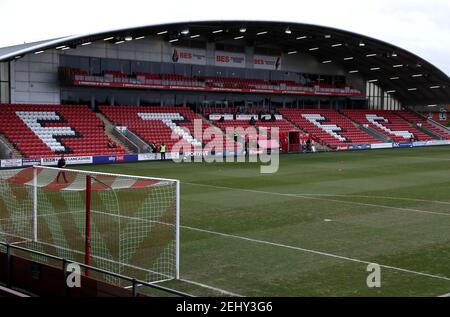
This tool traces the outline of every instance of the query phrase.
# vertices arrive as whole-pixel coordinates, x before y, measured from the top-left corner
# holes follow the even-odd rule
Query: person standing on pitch
[[[249,148],[249,140],[247,139],[244,144],[245,156],[247,158],[249,158],[249,153],[250,155]]]
[[[62,155],[60,159],[59,159],[57,163],[57,167],[61,169],[66,167],[66,162],[64,158],[64,155]],[[62,176],[66,184],[68,182],[66,178],[66,176],[65,171],[61,170],[60,170],[57,175],[57,183],[59,183],[59,179],[61,175]]]
[[[166,148],[166,146],[163,142],[160,147],[161,160],[165,160]]]

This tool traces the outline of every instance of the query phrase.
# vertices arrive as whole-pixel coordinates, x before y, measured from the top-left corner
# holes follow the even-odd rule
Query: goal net
[[[8,170],[0,171],[0,240],[15,243],[73,261],[84,263],[109,271],[151,282],[175,279],[179,278],[179,181],[175,180],[102,173],[37,166],[18,170]],[[109,282],[117,281],[105,275]]]

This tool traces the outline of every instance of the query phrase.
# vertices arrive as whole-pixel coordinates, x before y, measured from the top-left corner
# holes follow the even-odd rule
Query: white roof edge
[[[144,25],[139,25],[121,28],[108,30],[103,30],[91,33],[85,34],[72,35],[46,41],[40,42],[38,44],[25,47],[27,48],[19,49],[16,51],[11,52],[0,55],[0,61],[13,58],[16,56],[25,54],[45,48],[50,46],[54,46],[68,41],[80,39],[88,37],[97,36],[104,34],[119,32],[123,32],[132,29],[136,29],[148,27],[154,27],[163,26],[169,24],[175,24],[192,23],[192,21],[186,21],[184,22],[171,22],[154,24]]]
[[[61,43],[66,42],[66,41],[76,39],[84,36],[67,36],[69,37],[65,37],[57,39],[41,42],[38,44],[29,46],[25,48],[20,49],[1,55],[0,56],[0,61],[7,59],[12,58],[16,56],[25,54],[34,51]]]

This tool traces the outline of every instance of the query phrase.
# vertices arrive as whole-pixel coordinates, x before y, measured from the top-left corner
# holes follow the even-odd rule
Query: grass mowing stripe
[[[212,231],[208,230],[185,226],[179,226],[182,228],[215,235],[248,241],[251,242],[268,245],[280,247],[305,252],[331,257],[348,261],[366,264],[371,264],[376,262],[371,262],[363,260],[348,257],[325,252],[309,249],[293,246],[272,242],[234,235]],[[389,269],[403,272],[447,281],[450,281],[449,277],[437,275],[416,271],[401,268],[377,263],[382,267]]]
[[[296,194],[283,193],[264,191],[229,187],[204,184],[184,182],[182,184],[207,187],[220,189],[235,190],[255,193],[262,194],[283,196],[290,197],[295,197],[308,199],[334,202],[364,206],[371,207],[379,207],[389,209],[402,211],[422,213],[439,215],[448,216],[450,217],[450,213],[446,213],[429,211],[416,209],[396,207],[374,204],[362,203],[358,202],[346,201],[334,199],[322,198],[308,196]]]

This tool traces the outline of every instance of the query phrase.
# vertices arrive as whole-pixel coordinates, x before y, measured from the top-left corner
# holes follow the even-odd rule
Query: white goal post
[[[29,168],[0,171],[0,240],[6,241],[19,242],[28,247],[120,274],[151,282],[175,279],[179,279],[180,257],[180,180],[126,175],[40,166],[34,166]],[[91,274],[86,269],[85,274]]]

